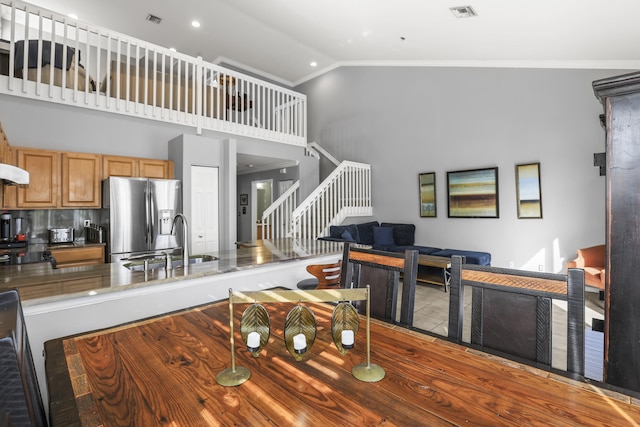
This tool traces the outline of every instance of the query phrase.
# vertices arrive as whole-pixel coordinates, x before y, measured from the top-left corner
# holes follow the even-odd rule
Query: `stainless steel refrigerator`
[[[103,222],[107,231],[108,262],[117,262],[125,258],[140,256],[149,253],[179,252],[183,242],[182,227],[176,227],[175,234],[171,234],[172,223],[174,216],[182,211],[182,199],[181,182],[177,180],[137,178],[111,177],[103,181]]]

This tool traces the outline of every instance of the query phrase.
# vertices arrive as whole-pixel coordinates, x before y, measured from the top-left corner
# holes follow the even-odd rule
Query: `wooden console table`
[[[443,286],[445,293],[450,280],[450,274],[448,270],[451,266],[451,259],[448,257],[444,257],[420,254],[418,257],[418,270],[417,281],[420,282]],[[427,267],[431,267],[431,269],[427,268],[420,268],[420,266]],[[437,269],[439,271],[433,271],[433,269]]]

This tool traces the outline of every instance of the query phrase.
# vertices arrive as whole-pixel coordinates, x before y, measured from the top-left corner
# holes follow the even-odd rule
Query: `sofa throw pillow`
[[[341,235],[340,237],[343,239],[350,241],[355,241],[353,237],[349,231],[350,230],[345,229]]]
[[[390,227],[393,229],[393,233],[395,245],[400,246],[411,246],[415,244],[415,225],[413,224],[382,223],[379,225],[382,227]]]
[[[373,244],[375,247],[386,248],[394,246],[393,231],[392,227],[373,227]]]
[[[358,243],[366,245],[370,245],[374,244],[373,231],[373,227],[378,227],[380,224],[376,221],[366,222],[368,223],[357,224],[356,227],[358,236],[357,239]]]
[[[345,231],[348,231],[351,236],[349,240],[355,242],[359,242],[358,238],[359,239],[357,227],[354,225],[342,225],[338,226],[330,226],[330,237],[337,239],[345,239],[343,235]]]

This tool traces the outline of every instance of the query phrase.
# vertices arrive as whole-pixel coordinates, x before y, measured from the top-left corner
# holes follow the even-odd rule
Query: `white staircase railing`
[[[330,225],[339,225],[347,216],[372,216],[371,193],[371,170],[370,165],[356,162],[344,161],[292,212],[291,226],[288,236],[302,240],[309,239],[314,240],[321,236],[326,234]]]
[[[265,210],[262,216],[262,235],[256,237],[259,239],[268,239],[289,237],[291,228],[292,213],[297,206],[297,191],[300,185],[299,181],[297,181],[289,188]]]

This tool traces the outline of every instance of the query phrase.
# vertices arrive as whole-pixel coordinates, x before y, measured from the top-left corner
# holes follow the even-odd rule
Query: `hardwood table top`
[[[250,369],[251,378],[239,386],[225,387],[216,383],[216,374],[230,367],[229,304],[224,301],[105,330],[46,342],[46,365],[52,426],[120,426],[292,425],[299,426],[336,425],[433,426],[456,425],[578,425],[582,426],[633,425],[640,423],[640,408],[631,397],[492,356],[427,335],[378,321],[371,320],[371,362],[385,369],[385,377],[378,382],[362,382],[351,375],[352,366],[366,361],[365,319],[361,318],[354,349],[341,356],[331,339],[331,304],[303,303],[314,311],[317,323],[317,338],[302,361],[296,362],[287,351],[283,339],[285,317],[295,303],[264,303],[272,322],[269,342],[256,359],[243,348],[238,325],[246,304],[234,304],[235,365]]]

